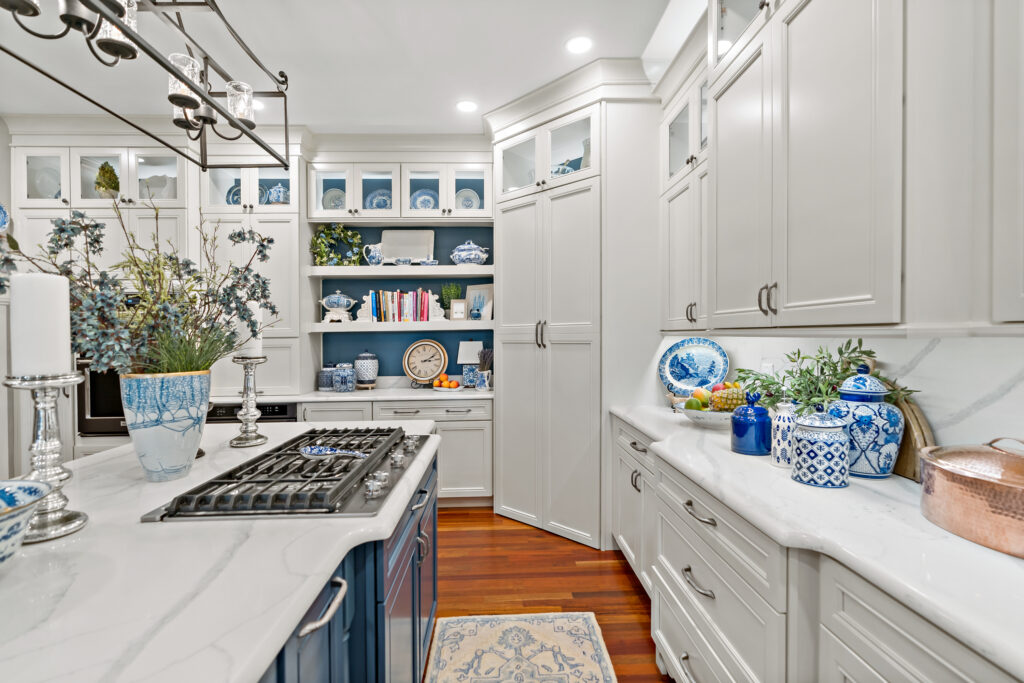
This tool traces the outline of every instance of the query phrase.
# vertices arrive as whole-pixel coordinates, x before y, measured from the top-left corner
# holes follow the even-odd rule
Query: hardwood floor
[[[654,646],[650,636],[650,601],[621,553],[617,551],[601,552],[492,513],[491,509],[441,508],[438,522],[438,617],[490,614],[507,614],[564,611],[588,611],[595,612],[619,682],[672,681],[660,675],[655,664]]]

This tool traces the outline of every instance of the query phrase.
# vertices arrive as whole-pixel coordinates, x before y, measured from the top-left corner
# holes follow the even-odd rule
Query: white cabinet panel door
[[[693,329],[695,324],[690,318],[700,299],[699,288],[701,265],[701,237],[699,189],[696,174],[688,174],[683,180],[671,188],[668,194],[661,199],[663,240],[661,253],[662,271],[666,275],[663,290],[663,327],[667,330],[678,330]]]
[[[642,519],[643,507],[642,490],[637,480],[642,472],[632,457],[622,450],[621,446],[615,445],[613,449],[615,464],[613,479],[613,535],[619,548],[637,575],[642,573]]]
[[[764,302],[764,295],[771,280],[771,150],[771,74],[767,31],[762,31],[749,44],[715,85],[710,100],[711,133],[710,152],[711,175],[708,252],[710,325],[718,328],[771,326],[772,321]]]
[[[299,341],[295,339],[271,338],[263,341],[263,351],[268,360],[256,368],[256,392],[270,395],[290,395],[299,393],[300,369]],[[211,369],[211,395],[225,397],[237,397],[241,401],[242,373],[241,366],[232,362],[231,357],[220,359]]]
[[[543,223],[542,208],[543,196],[538,194],[529,196],[519,200],[499,205],[495,225],[495,300],[501,303],[497,308],[497,329],[499,333],[516,332],[534,334],[542,317],[542,293],[544,289],[540,251]]]
[[[179,250],[182,256],[187,255],[187,240],[188,234],[187,209],[160,209],[158,214],[147,208],[126,210],[131,232],[143,248],[151,248],[158,245],[161,251],[165,253],[170,249],[170,245]]]
[[[532,337],[516,339],[503,339],[495,335],[495,367],[500,368],[502,380],[495,384],[495,405],[494,512],[536,526],[541,525],[541,465],[544,445],[541,430],[541,384],[539,380],[543,375],[541,350]]]
[[[545,203],[545,227],[542,251],[544,261],[547,304],[544,318],[549,335],[566,334],[589,334],[599,331],[600,317],[601,210],[600,205],[600,178],[594,178],[546,191],[542,196]]]
[[[540,380],[544,388],[544,423],[542,431],[545,438],[542,475],[539,481],[544,492],[543,529],[594,547],[599,547],[600,509],[601,430],[600,425],[601,368],[599,336],[595,334],[592,338],[549,338],[543,350],[545,371]],[[521,375],[503,368],[503,377],[537,377],[537,375]]]
[[[439,497],[483,497],[492,495],[492,425],[490,421],[437,422],[436,432],[442,439],[438,457]]]
[[[278,320],[264,332],[264,337],[298,337],[300,330],[298,288],[299,259],[298,252],[298,226],[297,217],[282,214],[266,216],[257,215],[251,218],[251,228],[264,237],[272,237],[274,241],[269,253],[269,260],[265,262],[254,261],[254,266],[260,274],[269,279],[271,299],[278,309]],[[252,252],[251,245],[245,244],[243,248],[246,255]],[[266,323],[270,323],[269,314],[263,317]]]
[[[889,0],[811,0],[784,7],[773,25],[777,48],[773,83],[777,101],[773,155],[773,285],[767,302],[779,325],[865,324],[899,322],[902,230],[902,70],[891,65],[903,63],[903,3]]]

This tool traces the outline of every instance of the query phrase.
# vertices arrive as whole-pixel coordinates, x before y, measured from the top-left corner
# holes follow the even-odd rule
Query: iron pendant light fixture
[[[273,74],[254,54],[223,15],[215,0],[58,0],[58,15],[65,27],[57,34],[41,34],[28,26],[21,18],[40,16],[39,0],[0,0],[0,10],[9,10],[15,22],[28,33],[42,39],[59,39],[73,31],[82,33],[89,49],[97,60],[106,66],[114,67],[123,59],[134,59],[142,51],[168,74],[168,99],[171,104],[172,123],[185,130],[189,139],[199,142],[199,156],[178,148],[82,92],[75,87],[0,43],[0,50],[205,170],[212,168],[289,168],[287,153],[289,146],[287,99],[288,76],[282,71]],[[185,29],[181,14],[183,10],[211,12],[218,18],[237,45],[270,81],[272,89],[256,91],[248,84],[234,79]],[[225,140],[237,140],[245,136],[273,159],[267,163],[237,164],[210,164],[208,157],[208,135],[210,131]],[[255,133],[254,97],[281,100],[284,124],[284,154],[280,153]],[[186,52],[164,56],[138,33],[137,12],[150,12],[174,31],[185,43]],[[222,120],[238,132],[233,135],[223,134],[215,125]],[[224,91],[213,90],[211,72],[224,82]]]

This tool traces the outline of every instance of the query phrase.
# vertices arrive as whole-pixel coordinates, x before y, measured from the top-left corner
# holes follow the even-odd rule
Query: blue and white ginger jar
[[[845,380],[840,387],[840,400],[833,402],[828,409],[829,414],[844,420],[845,429],[850,441],[849,463],[851,476],[870,478],[884,478],[891,474],[898,456],[905,425],[904,417],[900,409],[884,400],[889,391],[879,379],[867,373],[865,368],[861,368],[860,373]]]
[[[489,248],[479,246],[471,241],[467,241],[454,249],[451,253],[451,259],[456,265],[469,264],[482,265],[487,261]]]
[[[278,183],[268,190],[266,204],[285,204],[289,202],[290,194],[288,190],[280,183]]]
[[[355,392],[356,382],[355,370],[352,363],[338,363],[335,367],[333,374],[333,388],[335,392]]]
[[[13,556],[21,545],[37,506],[42,499],[52,491],[52,486],[47,483],[30,480],[0,480],[0,567]]]
[[[776,405],[776,413],[772,421],[772,431],[771,464],[780,467],[788,468],[792,466],[793,433],[795,429],[795,404],[788,401],[783,401]]]
[[[847,487],[849,482],[849,439],[844,430],[844,421],[826,413],[815,413],[810,415],[796,418],[796,428],[793,434],[793,452],[792,479],[800,483],[823,488],[840,488]]]
[[[354,362],[357,387],[369,389],[375,387],[379,371],[379,361],[377,356],[373,353],[367,350],[362,353],[358,354]]]

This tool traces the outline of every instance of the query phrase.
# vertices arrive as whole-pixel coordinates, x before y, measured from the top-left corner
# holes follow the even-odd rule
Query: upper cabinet
[[[120,184],[122,197],[131,205],[154,205],[160,207],[186,207],[187,189],[187,160],[169,150],[136,148],[130,148],[128,152],[128,182]]]
[[[708,62],[712,82],[716,80],[768,21],[771,14],[783,0],[710,0],[708,19]]]
[[[708,85],[706,69],[701,68],[688,79],[666,109],[662,120],[660,134],[662,191],[698,167],[707,156],[709,135],[708,110]]]
[[[415,164],[402,164],[402,201],[401,212],[403,217],[491,217],[491,164],[424,164]]]
[[[595,175],[600,171],[599,146],[599,105],[591,105],[497,144],[494,149],[495,184],[499,202],[523,196]]]
[[[200,176],[201,206],[203,210],[224,214],[229,213],[298,213],[298,157],[291,157],[289,169],[277,168],[246,168],[254,160],[244,157],[212,158],[210,162],[227,166],[223,168],[211,168]]]
[[[39,147],[35,148],[14,148],[12,155],[13,205],[17,207],[30,208],[57,208],[70,205],[70,150],[65,147]]]
[[[72,148],[70,156],[71,186],[71,205],[75,208],[100,207],[110,207],[112,200],[120,200],[121,194],[127,190],[128,170],[128,150],[124,148]],[[96,184],[102,169],[107,176],[111,167],[118,178],[119,189],[116,193],[99,189]]]

